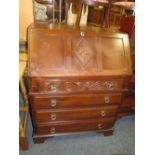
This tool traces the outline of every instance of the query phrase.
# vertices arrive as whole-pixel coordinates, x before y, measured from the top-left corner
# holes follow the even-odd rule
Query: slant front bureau
[[[60,135],[69,134],[92,131],[103,133],[105,135],[109,135],[113,134],[114,128],[114,124],[117,119],[119,108],[121,104],[124,92],[127,91],[129,79],[132,73],[131,68],[130,50],[128,36],[125,34],[107,32],[97,28],[71,28],[58,25],[32,24],[29,28],[28,36],[29,40],[28,44],[29,56],[28,79],[30,102],[30,109],[33,127],[33,139],[35,143],[42,143],[46,138]]]

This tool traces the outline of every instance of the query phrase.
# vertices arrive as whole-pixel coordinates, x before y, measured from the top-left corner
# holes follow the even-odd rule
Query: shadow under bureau
[[[102,133],[105,135],[112,135],[114,130],[114,124],[118,117],[119,108],[122,102],[124,92],[127,91],[129,80],[132,74],[129,42],[128,35],[121,33],[114,33],[105,31],[98,28],[75,28],[59,25],[37,24],[33,24],[29,27],[28,34],[28,49],[29,53],[28,76],[28,82],[30,101],[30,110],[33,127],[33,139],[35,143],[42,143],[46,138],[61,135],[92,131]]]

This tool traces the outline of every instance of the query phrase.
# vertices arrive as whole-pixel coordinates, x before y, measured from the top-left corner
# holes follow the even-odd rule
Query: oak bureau
[[[105,135],[112,135],[114,130],[114,125],[118,115],[119,108],[122,102],[123,94],[127,91],[129,80],[132,74],[130,51],[128,35],[121,33],[115,33],[102,30],[99,28],[77,28],[60,25],[44,24],[32,24],[28,30],[28,49],[29,53],[28,76],[28,82],[30,101],[30,109],[33,128],[33,139],[35,143],[42,143],[47,138],[60,135],[69,134],[92,131],[102,133]]]

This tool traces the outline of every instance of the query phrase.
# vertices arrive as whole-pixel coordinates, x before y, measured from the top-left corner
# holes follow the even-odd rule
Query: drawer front
[[[53,109],[57,108],[78,107],[94,106],[99,105],[107,105],[117,103],[117,104],[121,102],[121,95],[120,93],[117,93],[113,94],[107,94],[91,95],[93,94],[84,95],[65,97],[61,97],[41,96],[35,96],[31,97],[31,102],[34,108],[37,109],[47,109],[51,108]]]
[[[49,122],[54,121],[52,122],[61,121],[65,121],[76,120],[94,118],[103,118],[109,116],[116,116],[118,110],[118,106],[116,105],[112,106],[98,107],[85,108],[65,109],[45,110],[39,110],[35,112],[34,113],[35,120],[38,122]]]
[[[52,80],[42,80],[34,81],[37,83],[35,83],[33,88],[33,92],[46,93],[58,94],[59,93],[77,93],[90,92],[94,92],[111,91],[119,91],[122,89],[123,85],[123,81],[124,80],[120,79],[112,80],[88,80],[70,81]]]
[[[113,127],[115,120],[115,118],[113,117],[105,119],[94,119],[82,121],[78,121],[70,123],[62,124],[63,123],[59,124],[50,124],[44,125],[38,124],[36,128],[36,134],[51,134],[68,133],[75,132],[90,131],[94,131],[108,129]]]

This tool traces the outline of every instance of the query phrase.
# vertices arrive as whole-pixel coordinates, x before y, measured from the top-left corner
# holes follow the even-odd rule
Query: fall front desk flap
[[[97,28],[83,28],[79,29],[58,25],[57,26],[51,25],[41,26],[33,24],[29,28],[28,36],[29,64],[29,76],[62,76],[97,76],[126,75],[131,75],[132,72],[131,67],[131,62],[129,42],[128,36],[127,34],[110,32],[101,30]]]

